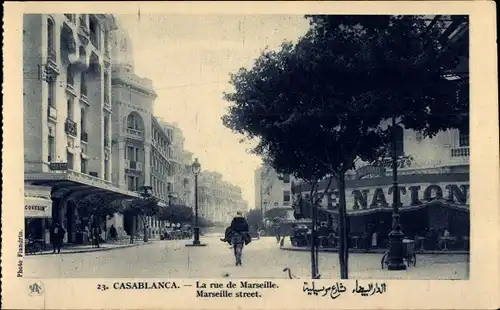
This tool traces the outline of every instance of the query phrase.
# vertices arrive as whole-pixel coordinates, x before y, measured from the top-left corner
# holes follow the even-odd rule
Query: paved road
[[[218,278],[226,276],[234,278],[286,278],[283,268],[288,267],[300,278],[310,278],[310,256],[308,252],[296,252],[280,250],[271,236],[254,241],[243,250],[243,266],[235,266],[232,253],[228,246],[219,241],[217,237],[213,236],[202,239],[209,246],[196,248],[184,246],[190,241],[156,241],[151,244],[138,247],[119,249],[101,252],[78,253],[74,254],[30,256],[24,258],[24,276],[42,278],[182,278]],[[468,279],[468,255],[419,255],[417,265],[405,271],[389,271],[380,269],[380,254],[351,254],[349,260],[350,278],[372,278],[419,279]],[[320,253],[319,261],[322,278],[339,278],[338,257],[336,253]]]

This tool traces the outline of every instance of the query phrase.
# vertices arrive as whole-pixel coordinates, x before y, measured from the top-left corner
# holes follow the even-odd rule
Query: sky
[[[285,41],[294,41],[307,31],[308,24],[302,15],[281,16],[272,15],[154,15],[118,15],[119,25],[129,33],[131,39],[135,73],[140,76],[151,79],[158,96],[155,102],[154,114],[168,122],[176,122],[183,132],[185,139],[185,149],[194,153],[204,169],[221,173],[225,180],[242,188],[243,197],[249,204],[249,208],[254,208],[254,170],[260,166],[262,159],[249,153],[252,142],[240,143],[241,136],[234,134],[222,124],[221,118],[225,113],[229,103],[223,100],[223,92],[233,90],[229,82],[229,73],[234,73],[241,67],[251,68],[254,61],[265,48],[276,49]]]

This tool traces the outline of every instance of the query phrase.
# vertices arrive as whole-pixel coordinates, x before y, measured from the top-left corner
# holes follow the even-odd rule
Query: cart
[[[414,240],[408,239],[407,240],[406,238],[402,240],[403,248],[403,259],[409,268],[411,265],[416,266],[415,244]],[[389,251],[386,251],[382,257],[381,260],[381,267],[382,269],[389,264]]]

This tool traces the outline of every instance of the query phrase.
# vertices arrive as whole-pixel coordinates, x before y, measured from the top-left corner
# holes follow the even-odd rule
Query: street
[[[286,267],[290,268],[294,275],[303,279],[310,278],[310,254],[306,252],[296,252],[280,250],[275,238],[267,237],[255,240],[243,250],[243,266],[235,266],[233,254],[228,246],[219,241],[217,236],[201,238],[208,246],[199,248],[185,247],[189,240],[171,241],[156,241],[149,245],[99,252],[76,253],[74,254],[29,256],[24,258],[24,276],[42,278],[208,278],[285,278],[289,277],[282,271]],[[380,254],[351,254],[349,260],[350,278],[437,279],[468,279],[468,256],[456,254],[418,255],[416,267],[412,267],[405,271],[389,271],[380,269]],[[339,278],[338,257],[336,253],[319,253],[319,263],[322,279]]]

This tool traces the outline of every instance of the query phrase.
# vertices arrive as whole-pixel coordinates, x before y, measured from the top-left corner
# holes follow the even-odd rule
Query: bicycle
[[[43,252],[43,248],[41,244],[38,242],[34,240],[27,239],[25,245],[25,254],[28,255],[32,255],[37,253],[41,253]]]

